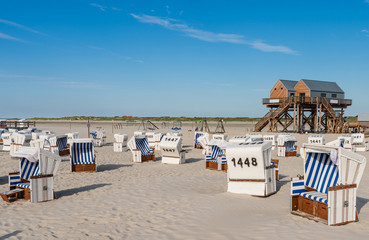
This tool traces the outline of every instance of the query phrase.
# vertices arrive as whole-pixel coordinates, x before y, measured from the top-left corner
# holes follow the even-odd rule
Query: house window
[[[326,93],[321,93],[321,97],[326,97]]]
[[[276,88],[275,89],[276,91]]]
[[[283,87],[281,87],[281,90],[283,90]]]
[[[332,94],[332,98],[337,98],[337,94]]]
[[[296,95],[294,93],[290,93],[290,96],[293,97]]]

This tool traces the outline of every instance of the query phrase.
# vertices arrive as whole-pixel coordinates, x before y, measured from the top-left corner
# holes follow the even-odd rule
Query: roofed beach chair
[[[182,137],[170,136],[164,136],[160,143],[160,149],[162,156],[162,163],[171,164],[181,164],[185,163],[185,155],[186,151],[182,149]]]
[[[227,162],[225,152],[225,148],[222,146],[227,142],[223,140],[219,140],[211,139],[207,145],[207,151],[205,155],[206,169],[215,170],[227,171]]]
[[[128,143],[128,147],[131,151],[133,156],[133,162],[138,162],[140,163],[146,161],[155,161],[155,154],[153,149],[150,149],[146,136],[140,135],[142,136],[134,136],[130,139]]]
[[[67,141],[67,135],[59,135],[61,136],[56,136],[49,139],[49,140],[51,147],[51,152],[59,154],[59,156],[62,156],[67,155],[70,153]]]
[[[368,151],[368,145],[369,145],[367,140],[365,139],[365,135],[362,133],[356,133],[352,134],[353,139],[353,143],[351,143],[355,146],[355,150],[358,152],[364,152]]]
[[[202,149],[202,147],[198,141],[198,138],[203,135],[205,134],[205,132],[201,132],[195,131],[194,138],[194,148],[198,149]]]
[[[0,194],[4,201],[10,202],[11,197],[23,198],[32,202],[39,202],[52,200],[55,198],[54,189],[54,178],[61,162],[61,158],[57,155],[47,151],[40,149],[39,152],[40,159],[34,162],[30,161],[26,158],[20,158],[20,172],[10,173],[9,176],[9,186],[10,190],[6,192],[0,193]]]
[[[275,150],[277,146],[277,141],[278,135],[276,134],[267,134],[262,136],[264,140],[264,141],[268,141],[272,143],[272,150]]]
[[[74,139],[70,148],[70,159],[71,171],[74,172],[80,172],[84,171],[91,172],[96,171],[97,167],[96,166],[96,157],[94,151],[94,147],[93,140],[89,138],[81,138],[79,139]]]
[[[227,174],[228,188],[228,192],[243,194],[248,194],[256,196],[268,196],[276,192],[276,176],[275,165],[272,164],[271,155],[271,149],[272,145],[271,142],[254,142],[250,143],[243,143],[230,145],[226,148],[227,154],[227,161],[228,169]]]
[[[217,133],[219,134],[213,134],[212,139],[218,140],[222,140],[226,141],[228,136],[227,134],[223,134]]]
[[[205,155],[209,153],[211,149],[212,148],[208,146],[209,140],[209,134],[207,133],[204,134],[197,138],[197,140],[200,145],[202,150],[202,154]]]
[[[67,143],[70,148],[72,142],[74,139],[78,139],[79,137],[79,132],[72,132],[64,134],[67,135]]]
[[[282,134],[278,136],[277,141],[278,145],[277,150],[277,155],[282,157],[286,157],[297,156],[297,147],[296,145],[297,139],[291,135],[288,135]]]
[[[146,132],[146,134],[145,134],[147,138],[149,145],[151,149],[156,149],[158,146],[160,142],[162,137],[162,133],[158,132]]]
[[[320,135],[312,135],[308,137],[308,144],[324,145],[325,144],[325,140],[324,136]]]
[[[344,149],[353,150],[351,151],[356,151],[355,147],[357,147],[353,144],[354,140],[354,139],[352,135],[347,134],[343,134],[338,137],[338,140],[340,144],[340,146],[344,148]]]
[[[12,136],[11,138],[12,133],[8,132],[6,132],[2,134],[3,144],[3,149],[1,150],[6,151],[10,151],[10,149],[12,142]]]
[[[21,146],[25,143],[26,137],[24,134],[14,133],[13,132],[12,136],[11,136],[13,140],[10,147],[10,155],[13,156],[15,152],[19,150]]]
[[[113,143],[114,151],[115,152],[124,152],[128,150],[127,145],[128,135],[126,134],[114,134],[114,136],[115,142]]]
[[[230,140],[229,138],[229,143],[244,143],[250,138],[247,136],[236,136],[232,137]]]
[[[351,151],[335,146],[303,144],[301,150],[304,166],[304,176],[291,179],[291,213],[325,223],[329,225],[339,225],[349,223],[358,220],[356,205],[356,193],[366,165],[366,158]]]
[[[90,137],[91,135],[93,140],[94,146],[101,147],[105,145],[106,143],[106,134],[104,130],[100,130],[102,131],[91,131],[90,133]]]

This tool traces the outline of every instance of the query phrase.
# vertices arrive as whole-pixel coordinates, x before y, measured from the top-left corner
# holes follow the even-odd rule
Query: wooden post
[[[112,133],[114,133],[114,120],[112,120]]]
[[[72,120],[70,118],[70,129],[71,131]]]
[[[90,130],[90,117],[88,117],[88,124],[87,122],[88,131],[87,138],[89,138]]]

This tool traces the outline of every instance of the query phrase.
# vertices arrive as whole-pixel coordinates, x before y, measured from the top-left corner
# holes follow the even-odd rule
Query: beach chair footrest
[[[216,162],[206,161],[206,169],[213,170],[218,170],[218,163]],[[227,164],[225,163],[220,164],[222,165],[221,168],[222,171],[227,172]]]
[[[9,202],[10,204],[10,200],[13,198],[17,198],[20,197],[21,194],[24,193],[24,189],[18,188],[8,191],[0,193],[0,195],[4,201]]]
[[[147,161],[155,161],[155,155],[153,154],[151,155],[149,155],[141,156],[141,160],[142,162]]]

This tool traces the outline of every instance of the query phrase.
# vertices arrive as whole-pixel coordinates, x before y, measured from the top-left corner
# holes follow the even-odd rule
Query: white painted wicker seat
[[[146,136],[142,135],[140,136],[133,136],[128,142],[128,147],[132,153],[133,157],[133,162],[138,162],[140,163],[146,161],[155,161],[155,153],[153,149],[150,149]]]
[[[339,225],[349,223],[357,220],[356,201],[356,192],[363,174],[366,163],[366,158],[342,147],[322,145],[304,144],[301,150],[301,155],[304,160],[304,177],[293,178],[291,182],[291,209],[292,213],[316,220],[317,219],[330,225]]]
[[[272,145],[271,142],[254,142],[252,143],[242,143],[235,145],[230,145],[226,148],[227,154],[226,158],[228,170],[227,169],[228,192],[243,194],[248,194],[256,196],[268,196],[276,192],[276,184],[275,167],[271,161],[271,149]]]
[[[128,135],[126,134],[114,134],[114,136],[115,142],[113,144],[114,152],[121,152],[126,151],[128,150],[127,145]]]
[[[185,150],[182,149],[182,137],[172,136],[164,136],[161,141],[160,144],[160,149],[162,157],[162,163],[171,164],[181,164],[185,163]]]

